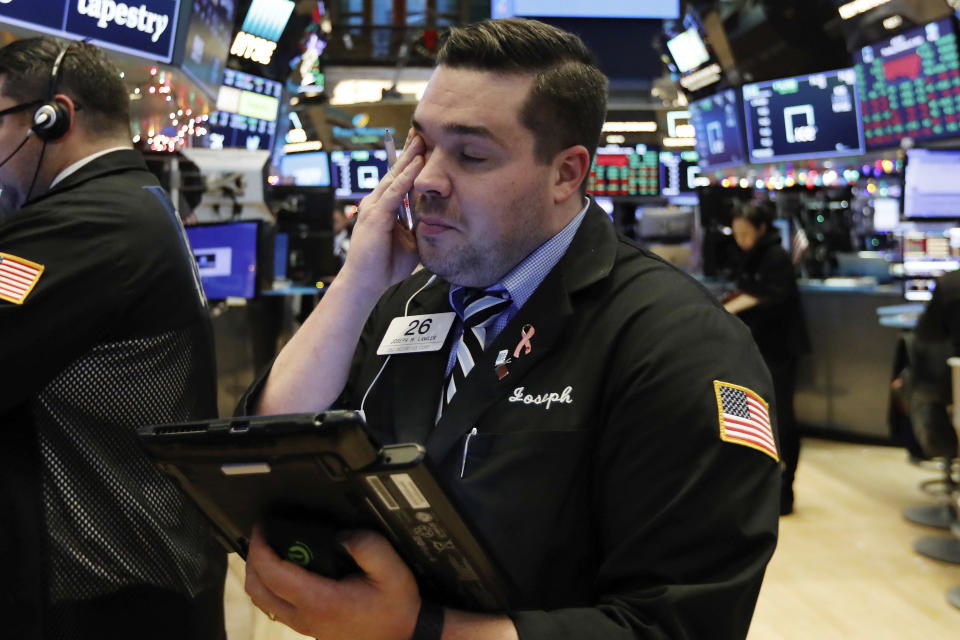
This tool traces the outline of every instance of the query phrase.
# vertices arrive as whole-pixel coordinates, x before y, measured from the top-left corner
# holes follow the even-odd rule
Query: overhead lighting
[[[657,131],[657,123],[654,121],[610,121],[603,124],[602,131],[606,132],[616,133],[620,132],[653,132]]]
[[[691,137],[666,137],[661,140],[664,147],[695,147],[695,138]]]
[[[304,142],[283,144],[283,150],[284,154],[322,150],[323,146],[322,141],[308,141]]]
[[[883,20],[882,25],[888,30],[893,30],[897,29],[902,26],[903,22],[903,18],[899,15],[891,15]]]
[[[679,81],[682,87],[692,92],[700,89],[721,80],[722,70],[719,64],[714,63],[686,76],[681,77]]]
[[[359,103],[379,102],[383,94],[383,90],[391,88],[392,84],[389,80],[361,79],[348,79],[340,82],[334,87],[333,94],[330,100],[330,104],[337,104],[341,105]],[[418,101],[425,91],[427,80],[421,81],[400,81],[396,87],[397,91],[402,94],[413,94]]]
[[[606,142],[609,144],[623,144],[626,140],[625,136],[617,134],[612,135],[606,135]]]
[[[291,129],[286,134],[285,138],[288,143],[299,143],[306,142],[308,138],[305,130],[301,129]]]
[[[891,0],[854,0],[843,5],[838,8],[839,15],[845,20],[852,18],[889,2]]]

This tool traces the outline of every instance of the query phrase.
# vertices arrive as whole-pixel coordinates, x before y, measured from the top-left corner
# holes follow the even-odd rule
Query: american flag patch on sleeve
[[[40,277],[44,269],[43,265],[5,253],[0,253],[0,300],[4,300],[21,305],[33,289]]]
[[[771,425],[768,404],[756,393],[745,387],[715,380],[714,385],[718,404],[720,437],[723,441],[747,446],[758,450],[772,457],[775,461],[779,461],[776,445]]]

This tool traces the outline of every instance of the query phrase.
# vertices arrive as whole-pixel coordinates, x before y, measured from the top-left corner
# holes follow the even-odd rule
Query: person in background
[[[0,224],[0,467],[0,544],[5,560],[0,590],[0,636],[22,640],[154,639],[213,640],[224,638],[222,594],[226,559],[203,515],[185,498],[174,481],[157,470],[139,448],[136,426],[216,416],[215,365],[211,326],[197,271],[172,202],[131,144],[128,92],[115,65],[94,45],[35,38],[13,42],[0,50],[0,184],[12,212]]]
[[[773,385],[747,329],[689,277],[617,233],[605,212],[585,195],[585,183],[605,118],[607,81],[578,37],[534,20],[491,20],[451,30],[394,167],[362,202],[346,263],[318,306],[241,403],[241,413],[285,413],[340,408],[362,409],[373,437],[380,442],[422,442],[441,482],[513,585],[513,610],[490,615],[469,611],[421,588],[386,538],[371,531],[342,532],[342,543],[366,573],[333,581],[278,558],[258,532],[251,541],[245,587],[257,606],[301,633],[321,638],[369,640],[712,638],[745,638],[764,572],[776,544],[779,477],[775,440],[767,409]],[[444,342],[439,351],[396,353],[388,361],[375,353],[393,324],[410,324],[405,315],[418,318]],[[407,192],[414,203],[415,231],[396,221]]]
[[[735,292],[725,297],[724,307],[736,315],[749,327],[773,379],[777,422],[779,428],[782,474],[780,511],[783,516],[793,511],[794,497],[793,485],[799,458],[800,441],[794,411],[794,396],[798,356],[810,348],[794,269],[790,256],[782,246],[781,237],[773,225],[775,210],[770,202],[759,205],[749,204],[741,206],[734,211],[732,225],[735,242],[744,254],[735,279]]]

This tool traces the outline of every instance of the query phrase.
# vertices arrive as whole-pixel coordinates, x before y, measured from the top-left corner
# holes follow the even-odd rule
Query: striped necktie
[[[465,289],[463,301],[463,311],[462,315],[463,331],[455,346],[456,350],[456,360],[445,384],[445,388],[440,409],[448,405],[482,353],[486,344],[487,329],[493,325],[499,315],[509,307],[511,301],[507,292],[503,289],[490,291],[477,289]]]

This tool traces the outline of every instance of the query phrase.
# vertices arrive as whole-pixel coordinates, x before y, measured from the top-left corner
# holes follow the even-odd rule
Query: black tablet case
[[[360,412],[330,411],[322,413],[247,417],[141,427],[137,430],[141,443],[160,469],[174,477],[210,520],[226,547],[246,558],[250,533],[257,522],[264,522],[268,541],[282,556],[335,578],[350,571],[351,561],[344,553],[331,558],[334,530],[372,527],[387,536],[418,578],[423,596],[450,606],[483,611],[507,611],[509,606],[507,590],[500,574],[436,480],[426,462],[424,448],[416,443],[377,447],[368,435]]]

